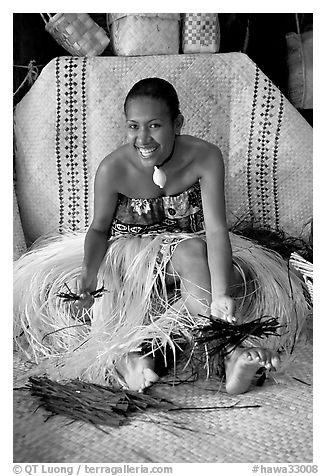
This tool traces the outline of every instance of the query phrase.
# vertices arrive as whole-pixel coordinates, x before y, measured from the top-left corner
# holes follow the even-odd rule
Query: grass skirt
[[[185,302],[176,312],[173,306],[176,294],[169,294],[165,281],[166,266],[174,249],[172,245],[194,235],[188,234],[165,234],[137,237],[122,236],[110,239],[110,245],[98,272],[98,284],[106,289],[102,297],[96,299],[90,311],[85,311],[87,319],[77,318],[75,304],[59,298],[58,294],[66,291],[66,283],[72,290],[76,289],[76,281],[80,274],[83,258],[85,233],[69,233],[41,241],[14,263],[14,337],[17,348],[29,359],[41,365],[51,379],[60,380],[79,378],[92,383],[105,384],[118,380],[114,365],[127,353],[141,348],[150,353],[161,349],[164,356],[168,347],[174,356],[179,346],[191,341],[193,328],[201,324],[203,317],[188,315]],[[307,308],[301,280],[278,254],[235,234],[230,234],[234,263],[243,275],[242,293],[236,295],[236,313],[242,323],[261,317],[277,317],[282,326],[279,336],[271,336],[267,339],[247,338],[246,345],[260,345],[275,350],[291,352],[306,316]]]

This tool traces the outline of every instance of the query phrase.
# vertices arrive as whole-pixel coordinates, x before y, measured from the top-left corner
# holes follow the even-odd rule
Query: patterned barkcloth
[[[66,230],[83,231],[89,226],[93,203],[93,181],[96,170],[102,158],[124,142],[123,101],[131,86],[138,80],[153,74],[168,80],[175,86],[180,98],[181,108],[186,120],[183,133],[197,136],[216,144],[221,148],[225,160],[227,213],[230,226],[246,216],[259,226],[282,230],[294,237],[305,235],[305,226],[312,216],[312,128],[273,84],[246,55],[239,53],[220,54],[165,55],[146,57],[107,57],[87,58],[61,57],[53,60],[46,66],[29,92],[17,106],[15,113],[16,162],[17,174],[17,197],[26,238],[28,244],[43,234]]]

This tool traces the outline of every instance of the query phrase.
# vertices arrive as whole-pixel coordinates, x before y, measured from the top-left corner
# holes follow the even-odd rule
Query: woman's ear
[[[182,114],[178,114],[177,118],[175,120],[175,134],[178,135],[180,134],[184,121],[184,116]]]

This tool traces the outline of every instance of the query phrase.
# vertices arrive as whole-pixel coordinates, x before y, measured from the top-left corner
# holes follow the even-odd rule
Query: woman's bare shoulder
[[[187,155],[189,163],[192,163],[194,168],[199,172],[203,172],[204,169],[209,170],[213,167],[214,168],[223,166],[223,159],[222,154],[220,148],[216,145],[200,138],[188,135],[189,136],[182,136],[183,150],[186,155]]]
[[[125,168],[128,161],[128,148],[125,144],[117,149],[110,153],[105,157],[102,160],[99,165],[97,170],[97,174],[108,174],[114,178],[119,175],[123,172]]]
[[[183,146],[188,148],[194,152],[194,154],[198,153],[199,151],[202,155],[204,153],[205,155],[209,154],[210,155],[220,155],[221,153],[220,148],[216,145],[203,139],[190,135],[181,135],[183,136],[180,136]]]

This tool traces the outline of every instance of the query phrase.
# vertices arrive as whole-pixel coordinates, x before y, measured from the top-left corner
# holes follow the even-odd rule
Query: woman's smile
[[[158,146],[146,147],[135,146],[142,158],[147,159],[152,158],[152,157],[157,150],[158,148]]]

